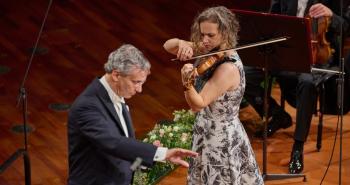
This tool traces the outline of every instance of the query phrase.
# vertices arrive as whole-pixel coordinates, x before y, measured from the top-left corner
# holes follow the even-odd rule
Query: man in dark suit
[[[296,126],[294,136],[294,143],[291,155],[291,159],[289,165],[289,173],[300,173],[303,169],[303,147],[308,135],[312,117],[317,101],[317,91],[316,86],[322,79],[324,75],[322,74],[298,73],[281,71],[275,72],[276,78],[285,97],[289,104],[295,107],[297,111],[296,118]],[[339,1],[335,0],[322,0],[318,1],[310,0],[272,0],[270,12],[272,13],[303,17],[307,15],[313,18],[329,17],[330,23],[326,37],[336,52],[333,55],[328,64],[319,67],[327,68],[338,64],[339,58],[339,45],[338,41],[340,30],[340,25],[343,24],[343,33],[348,33],[350,21],[350,12],[349,3],[344,3],[343,17],[340,17],[340,8]],[[258,111],[260,115],[263,115],[263,96],[264,90],[259,86],[263,79],[263,73],[258,69],[250,67],[245,67],[247,83],[245,97],[248,101]],[[268,125],[268,137],[281,128],[286,128],[292,125],[292,121],[290,115],[281,108],[271,96],[269,102],[270,108],[268,113],[272,118]]]
[[[131,164],[138,158],[142,159],[142,165],[147,166],[152,166],[155,161],[168,161],[188,167],[188,163],[181,158],[188,156],[196,156],[198,153],[182,149],[169,149],[140,142],[135,139],[134,132],[129,112],[123,98],[127,99],[142,91],[142,86],[150,72],[150,64],[140,51],[132,45],[126,44],[110,54],[107,62],[104,67],[106,72],[102,78],[96,78],[79,96],[73,104],[69,112],[68,121],[69,163],[69,172],[68,185],[131,185],[133,172],[130,168]]]

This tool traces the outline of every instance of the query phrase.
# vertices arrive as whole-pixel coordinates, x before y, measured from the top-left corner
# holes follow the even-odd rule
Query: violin
[[[204,75],[206,71],[207,71],[214,66],[213,65],[220,61],[224,58],[224,54],[222,53],[218,54],[215,54],[204,58],[200,58],[200,60],[198,66],[193,69],[189,74],[189,75],[185,81],[184,86],[186,90],[190,89],[191,86],[193,86],[195,79],[195,75],[193,74],[197,73],[200,76]]]
[[[201,60],[199,64],[196,68],[198,75],[202,75],[203,74],[209,69],[217,62],[222,60],[224,57],[225,56],[221,53],[217,53],[219,54],[212,55],[208,57]]]
[[[328,27],[330,23],[330,18],[328,17],[322,17],[318,18],[311,18],[311,39],[312,59],[312,64],[327,64],[329,60],[334,52],[334,49],[331,48],[329,43],[326,38],[326,34],[328,31]]]

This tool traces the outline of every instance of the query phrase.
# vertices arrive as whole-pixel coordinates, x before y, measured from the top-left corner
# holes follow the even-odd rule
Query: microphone
[[[342,96],[341,98],[342,92],[342,86],[343,80],[341,77],[336,80],[337,82],[337,105],[338,109],[340,109],[342,101]]]
[[[132,171],[136,171],[136,170],[140,168],[138,167],[140,167],[142,162],[142,158],[138,157],[137,157],[130,167],[130,168]]]

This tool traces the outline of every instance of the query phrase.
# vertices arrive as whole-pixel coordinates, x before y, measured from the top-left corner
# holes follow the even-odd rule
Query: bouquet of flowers
[[[191,148],[192,134],[192,127],[194,123],[195,118],[194,114],[190,111],[186,110],[173,111],[174,118],[173,121],[169,120],[163,120],[157,123],[152,131],[151,130],[143,140],[143,142],[155,144],[160,145],[164,147],[171,148],[180,148],[189,149]],[[133,185],[137,185],[154,184],[160,180],[160,178],[164,176],[170,172],[175,169],[175,165],[168,163],[156,163],[152,168],[145,170],[136,172],[134,177],[134,181]]]

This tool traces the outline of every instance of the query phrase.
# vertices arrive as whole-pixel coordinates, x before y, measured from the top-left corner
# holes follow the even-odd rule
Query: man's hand
[[[164,146],[163,145],[159,140],[155,140],[152,144],[155,146],[160,147]]]
[[[189,157],[197,157],[198,155],[198,153],[192,151],[179,148],[174,148],[172,149],[168,149],[167,153],[166,154],[166,160],[172,163],[184,166],[185,167],[189,167],[189,164],[182,158]]]
[[[313,18],[328,17],[332,17],[333,15],[332,9],[331,11],[327,6],[326,6],[320,3],[318,3],[313,5],[312,5],[309,10],[309,15]]]

